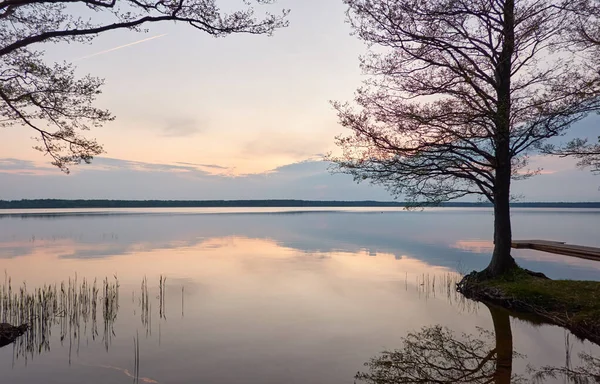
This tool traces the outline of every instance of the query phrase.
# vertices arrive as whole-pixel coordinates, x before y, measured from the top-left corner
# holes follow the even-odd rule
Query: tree
[[[334,102],[341,125],[352,132],[336,138],[343,154],[330,157],[339,171],[351,174],[358,181],[365,180],[385,186],[394,196],[402,195],[414,205],[434,204],[473,194],[494,204],[494,249],[491,261],[485,272],[490,276],[499,275],[516,266],[510,253],[512,236],[510,214],[511,182],[533,176],[539,171],[528,167],[529,156],[542,148],[547,139],[564,134],[570,126],[592,112],[600,110],[600,73],[587,64],[595,59],[593,49],[584,46],[575,56],[571,50],[573,35],[570,27],[580,15],[556,0],[343,0],[348,6],[348,19],[358,37],[370,45],[370,52],[361,59],[361,68],[370,77],[356,95],[355,104]]]
[[[216,0],[0,0],[0,126],[24,125],[36,131],[38,135],[39,145],[35,148],[52,157],[53,164],[68,172],[68,166],[92,160],[93,156],[103,152],[102,146],[93,139],[85,137],[82,132],[101,125],[114,118],[109,112],[92,106],[103,81],[90,76],[76,78],[73,65],[67,63],[48,65],[43,60],[44,52],[35,48],[42,43],[76,42],[89,43],[102,32],[119,29],[139,31],[150,23],[169,21],[187,23],[196,29],[217,37],[226,36],[234,33],[271,34],[275,29],[286,26],[286,10],[280,15],[267,14],[262,18],[257,18],[249,0],[244,0],[247,8],[228,13],[220,11]],[[259,4],[270,4],[275,0],[254,0]]]

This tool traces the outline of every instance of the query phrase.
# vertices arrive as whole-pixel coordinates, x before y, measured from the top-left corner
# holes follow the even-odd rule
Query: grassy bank
[[[600,344],[600,282],[590,281],[556,280],[531,275],[527,270],[517,269],[511,273],[501,277],[490,279],[482,278],[481,274],[474,272],[468,275],[459,283],[458,288],[465,296],[477,300],[491,302],[517,311],[535,314],[552,323],[568,328],[576,335],[594,342]]]

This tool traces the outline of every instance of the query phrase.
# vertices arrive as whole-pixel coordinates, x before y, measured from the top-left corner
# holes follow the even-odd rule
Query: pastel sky
[[[363,78],[358,65],[358,56],[365,52],[365,46],[350,34],[350,27],[345,22],[345,7],[340,0],[280,0],[271,10],[291,9],[289,28],[277,31],[273,37],[237,35],[216,39],[186,26],[169,23],[151,25],[147,34],[115,30],[100,36],[92,45],[62,44],[44,46],[48,60],[73,61],[81,75],[89,73],[107,80],[96,106],[110,109],[118,119],[89,134],[103,144],[107,153],[92,164],[74,167],[68,176],[49,166],[50,160],[32,149],[34,131],[22,128],[2,128],[0,145],[0,199],[37,198],[162,198],[166,199],[261,198],[368,199],[391,200],[383,189],[355,183],[344,175],[330,175],[325,164],[319,161],[324,153],[335,149],[334,136],[344,133],[328,100],[350,100]],[[515,188],[527,200],[600,201],[600,177],[576,169],[572,161],[557,159],[535,159],[534,163],[545,168],[544,174]],[[600,135],[600,117],[594,116],[579,124],[574,134],[593,137]]]

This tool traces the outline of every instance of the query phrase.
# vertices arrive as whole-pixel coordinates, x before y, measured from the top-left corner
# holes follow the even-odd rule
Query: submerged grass
[[[552,323],[568,328],[577,336],[590,340],[596,343],[600,343],[600,281],[555,280],[533,275],[528,271],[518,268],[503,276],[491,279],[483,279],[476,273],[469,274],[457,285],[458,289],[468,297],[484,301],[491,301],[512,309],[533,313]]]

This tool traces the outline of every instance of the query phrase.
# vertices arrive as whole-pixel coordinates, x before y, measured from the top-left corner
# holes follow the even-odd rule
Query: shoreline
[[[149,200],[100,199],[24,199],[20,200],[0,200],[0,209],[78,209],[101,208],[250,208],[254,207],[259,208],[322,207],[387,207],[408,208],[416,206],[407,202],[393,201],[355,200],[350,201],[338,200],[316,200],[282,199],[230,200],[163,200],[159,199]],[[510,204],[514,208],[555,208],[596,209],[600,208],[600,202],[522,202]],[[492,204],[488,203],[468,202],[450,202],[437,205],[425,204],[418,207],[431,208],[493,208]]]
[[[511,275],[490,279],[482,279],[480,273],[474,271],[467,275],[457,284],[456,289],[466,297],[472,300],[497,305],[503,308],[524,314],[531,314],[551,324],[566,328],[579,338],[600,345],[600,281],[560,280],[553,280],[539,274],[520,269]]]

